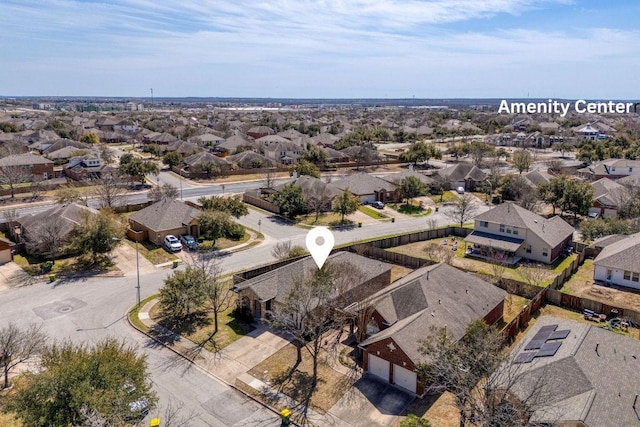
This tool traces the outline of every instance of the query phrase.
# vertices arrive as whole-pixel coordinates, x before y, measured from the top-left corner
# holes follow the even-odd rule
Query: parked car
[[[593,212],[589,212],[588,215],[589,218],[596,219],[600,217],[600,213],[596,211],[591,211]]]
[[[198,248],[198,243],[196,239],[193,236],[189,235],[182,235],[180,238],[180,242],[182,243],[183,247],[185,247],[190,250],[197,250]]]
[[[464,194],[465,192],[465,188],[461,186],[459,186],[458,188],[457,186],[456,192],[459,194]]]
[[[173,235],[167,235],[164,239],[164,245],[167,250],[171,252],[178,252],[182,250],[182,245],[178,239]]]
[[[371,205],[375,208],[379,209],[383,209],[385,206],[385,204],[383,202],[379,201],[375,201],[374,203],[373,201]]]
[[[142,396],[130,402],[129,403],[129,413],[126,417],[127,420],[132,421],[138,423],[148,415],[150,411],[150,407],[148,397]],[[131,395],[135,394],[137,388],[132,383],[126,382],[123,388]]]

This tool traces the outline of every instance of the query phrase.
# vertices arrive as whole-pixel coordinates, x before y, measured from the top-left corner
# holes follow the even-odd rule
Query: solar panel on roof
[[[541,348],[541,347],[545,342],[545,340],[537,340],[533,339],[525,346],[524,350],[532,350]]]
[[[539,340],[546,341],[553,332],[554,331],[541,331],[543,332],[539,332],[531,339],[534,340]]]
[[[563,330],[559,331],[556,331],[552,332],[548,339],[551,340],[563,339],[567,337],[569,335],[570,331],[571,330]]]
[[[557,324],[552,324],[554,325],[549,325],[541,327],[537,333],[550,331],[551,332],[556,330],[558,326]]]
[[[527,353],[521,353],[514,359],[514,363],[531,363],[536,355],[536,352],[529,352]]]
[[[535,358],[536,357],[546,357],[555,355],[562,343],[560,342],[552,342],[550,343],[545,343],[536,354]]]

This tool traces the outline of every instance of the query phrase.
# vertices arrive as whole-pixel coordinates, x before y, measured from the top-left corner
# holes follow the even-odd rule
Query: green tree
[[[297,186],[293,183],[290,183],[285,186],[273,196],[273,202],[280,208],[280,212],[292,218],[304,212],[305,205],[301,187]]]
[[[565,176],[561,176],[550,179],[550,181],[539,185],[537,191],[541,200],[553,206],[553,216],[556,212],[556,208],[561,206],[564,198],[565,189],[569,178]]]
[[[512,160],[514,166],[520,174],[529,170],[533,162],[533,158],[530,152],[525,150],[519,150],[513,153]]]
[[[325,150],[312,143],[308,143],[305,151],[303,152],[302,159],[312,163],[316,165],[325,165],[328,160],[327,154]]]
[[[334,212],[341,215],[341,223],[344,223],[345,216],[355,213],[361,203],[359,198],[353,194],[347,189],[345,189],[342,194],[336,197],[333,209]]]
[[[212,241],[215,246],[217,240],[226,236],[231,225],[233,223],[228,212],[222,211],[204,210],[199,219],[200,231],[203,237]]]
[[[534,191],[525,178],[520,175],[508,175],[502,178],[501,195],[503,200],[522,200],[528,197],[534,193]]]
[[[67,185],[59,188],[55,193],[55,199],[58,204],[65,204],[69,203],[78,202],[86,206],[87,202],[86,198],[80,189],[76,187]]]
[[[581,221],[579,229],[583,240],[588,241],[593,241],[601,237],[602,237],[614,234],[628,234],[632,231],[629,222],[620,219],[606,218],[599,218],[597,219],[588,219]]]
[[[240,196],[229,197],[213,196],[208,197],[204,196],[198,199],[198,203],[202,206],[203,210],[210,210],[227,212],[234,217],[237,218],[248,215],[248,209],[246,204],[241,200]]]
[[[481,167],[485,157],[493,155],[495,151],[494,147],[484,142],[474,141],[468,145],[468,152],[476,165],[476,166]]]
[[[83,212],[80,221],[74,228],[71,234],[71,247],[78,253],[85,255],[90,255],[91,265],[95,265],[98,261],[100,256],[109,253],[120,241],[124,234],[124,227],[117,216],[111,211],[107,209],[103,209],[96,214],[88,212]]]
[[[320,178],[321,174],[320,169],[312,163],[306,160],[301,160],[296,164],[291,166],[290,170],[293,174],[293,172],[297,172],[298,176],[306,175],[311,176],[316,178]]]
[[[175,151],[170,151],[165,154],[162,159],[163,163],[171,167],[180,166],[183,162],[183,155]]]
[[[413,199],[413,198],[425,195],[427,191],[427,187],[418,177],[414,176],[409,176],[402,179],[400,183],[400,189],[403,197],[407,199]]]
[[[561,157],[564,158],[565,157],[565,153],[573,151],[574,147],[571,145],[565,142],[561,142],[557,144],[554,144],[553,149],[553,151],[559,152],[561,153]]]
[[[80,141],[85,143],[92,144],[96,144],[96,145],[100,143],[100,139],[98,135],[94,133],[85,133],[80,139]]]
[[[159,174],[159,169],[156,163],[151,161],[145,161],[136,157],[123,163],[122,159],[126,154],[121,157],[121,162],[118,168],[118,172],[123,175],[128,176],[133,181],[138,181],[143,184],[145,180],[145,176],[148,174]]]
[[[152,410],[158,399],[151,389],[151,382],[147,367],[146,357],[137,353],[136,349],[112,338],[101,341],[92,347],[66,342],[49,346],[42,352],[40,367],[37,373],[27,372],[23,375],[23,379],[15,388],[15,394],[11,397],[8,409],[15,411],[25,425],[36,427],[62,427],[86,425],[96,425],[95,420],[101,420],[101,425],[120,427],[127,426],[132,415],[130,404],[144,398]]]
[[[580,182],[572,180],[568,180],[566,184],[562,204],[563,202],[563,210],[571,212],[574,214],[575,219],[579,213],[581,215],[586,215],[593,202],[593,187],[587,182]]]
[[[413,162],[415,165],[419,162],[428,162],[430,158],[441,159],[442,157],[442,152],[432,144],[428,144],[423,142],[416,142],[411,145],[408,151],[405,152],[400,155],[400,160],[402,161]]]
[[[202,269],[188,265],[184,270],[174,270],[172,274],[164,280],[164,284],[160,291],[159,303],[162,314],[171,322],[177,325],[189,324],[194,320],[193,316],[201,312],[207,296],[205,287],[207,277],[206,272]]]

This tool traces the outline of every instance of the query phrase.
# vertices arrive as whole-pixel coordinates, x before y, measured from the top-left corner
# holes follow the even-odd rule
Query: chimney
[[[426,279],[429,280],[429,270],[427,270],[426,275]]]

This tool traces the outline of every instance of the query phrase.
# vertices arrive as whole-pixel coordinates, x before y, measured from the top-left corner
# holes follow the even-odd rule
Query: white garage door
[[[385,380],[385,381],[389,381],[389,362],[378,357],[370,354],[369,357],[368,369],[370,373],[376,376]]]
[[[397,365],[394,365],[394,380],[395,384],[414,393],[416,392],[416,385],[417,377],[416,373]]]

